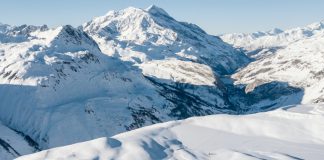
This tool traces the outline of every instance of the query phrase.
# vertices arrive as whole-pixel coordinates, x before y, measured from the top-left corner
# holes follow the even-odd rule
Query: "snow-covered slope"
[[[108,138],[101,138],[94,140],[63,147],[57,148],[18,158],[17,160],[40,160],[45,159],[49,160],[64,159],[126,159],[140,160],[175,159],[197,159],[240,160],[274,159],[279,160],[289,160],[304,159],[321,160],[324,155],[324,139],[323,135],[324,131],[324,105],[304,105],[300,106],[291,106],[269,112],[241,116],[227,115],[217,115],[202,117],[196,117],[181,121],[174,121],[155,125],[124,133]]]
[[[29,137],[11,129],[7,127],[0,122],[0,159],[2,160],[13,159],[19,156],[23,155],[30,154],[36,151],[39,151],[37,146],[34,141],[32,141]]]
[[[290,44],[285,49],[281,49],[277,51],[272,55],[266,58],[258,60],[250,64],[245,68],[233,76],[237,81],[239,83],[247,84],[252,88],[259,85],[273,81],[277,81],[288,82],[292,86],[304,89],[304,95],[302,101],[302,103],[320,102],[324,100],[324,69],[323,65],[324,61],[324,34],[322,35],[316,36]]]
[[[144,75],[152,77],[154,77],[167,80],[172,80],[173,82],[177,82],[196,85],[199,85],[214,86],[217,82],[216,78],[215,78],[213,70],[209,67],[205,65],[197,63],[193,63],[188,61],[183,61],[175,59],[169,59],[165,60],[156,60],[144,63],[145,64],[139,66],[142,70]]]
[[[255,87],[272,82],[284,82],[293,87],[303,89],[303,95],[300,101],[302,103],[317,103],[324,100],[324,88],[323,77],[324,69],[323,65],[324,61],[324,26],[323,22],[318,22],[305,27],[292,29],[274,34],[262,33],[261,35],[251,34],[235,34],[222,36],[223,40],[233,44],[234,46],[242,48],[249,53],[258,53],[255,55],[251,55],[258,59],[232,76],[236,80],[235,84],[242,84],[247,85],[246,92],[252,91]]]
[[[26,134],[33,138],[39,144],[41,148],[47,148],[94,138],[100,135],[112,135],[126,130],[134,125],[134,128],[149,123],[156,122],[145,116],[139,118],[141,122],[136,123],[132,115],[140,114],[140,109],[145,110],[145,107],[152,111],[154,105],[161,106],[165,103],[164,98],[158,94],[150,83],[141,74],[137,69],[123,63],[116,59],[108,57],[102,54],[96,43],[82,31],[69,26],[64,26],[53,29],[49,29],[45,31],[38,30],[28,34],[28,40],[17,43],[1,43],[0,70],[0,95],[1,99],[0,104],[0,119],[9,126]],[[164,111],[159,109],[160,112],[163,116]],[[152,116],[148,110],[147,116]],[[78,136],[74,135],[79,132]]]

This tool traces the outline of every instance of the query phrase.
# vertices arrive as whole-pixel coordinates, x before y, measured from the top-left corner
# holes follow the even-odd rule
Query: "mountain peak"
[[[75,28],[70,25],[64,25],[59,27],[58,28],[60,34],[61,34],[65,33],[71,36],[77,36],[75,35],[78,30],[78,29]]]
[[[49,43],[51,43],[51,46],[54,47],[55,51],[57,52],[61,52],[70,51],[70,52],[74,51],[78,51],[87,50],[95,52],[99,52],[100,50],[95,41],[82,30],[73,27],[73,26],[69,25],[65,25],[57,28],[52,31],[45,33],[52,36],[49,37]]]
[[[272,29],[267,32],[267,33],[271,35],[276,35],[281,33],[284,32],[284,31],[278,28],[274,28]]]
[[[4,24],[0,22],[0,33],[3,32],[8,31],[6,30],[10,27],[8,26],[10,25]]]
[[[143,10],[142,9],[130,6],[131,7],[128,7],[122,10],[119,11],[123,12],[143,12]],[[109,12],[108,11],[108,13],[109,13]]]
[[[148,13],[153,14],[160,14],[164,15],[169,16],[169,15],[166,11],[161,8],[154,5],[149,6],[147,9],[145,9]]]
[[[312,30],[319,30],[324,29],[324,21],[320,21],[320,22],[313,23],[307,26],[306,27]]]

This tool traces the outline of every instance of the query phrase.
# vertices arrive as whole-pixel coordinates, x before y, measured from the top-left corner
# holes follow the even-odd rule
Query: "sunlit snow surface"
[[[238,116],[228,115],[216,115],[190,118],[186,120],[169,122],[155,125],[120,134],[109,138],[101,138],[90,141],[44,151],[31,155],[21,157],[17,160],[68,159],[130,159],[134,160],[163,159],[222,159],[226,160],[235,159],[252,159],[280,159],[285,160],[306,159],[319,160],[324,157],[324,105],[303,105],[299,106],[291,106],[269,112]]]

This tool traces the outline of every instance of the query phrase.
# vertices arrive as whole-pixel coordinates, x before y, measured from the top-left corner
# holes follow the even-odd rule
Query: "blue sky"
[[[13,25],[26,24],[32,24],[36,25],[47,24],[52,27],[67,24],[77,26],[92,19],[94,17],[103,15],[110,10],[117,10],[132,6],[141,8],[145,8],[152,4],[154,4],[164,9],[177,20],[190,22],[198,25],[211,34],[216,34],[236,32],[252,32],[260,30],[269,30],[275,27],[286,29],[287,28],[302,26],[319,21],[324,20],[324,0],[0,0],[0,22]]]

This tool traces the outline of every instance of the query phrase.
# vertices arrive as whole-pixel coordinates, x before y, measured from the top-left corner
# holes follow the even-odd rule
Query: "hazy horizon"
[[[170,0],[157,1],[141,0],[129,0],[119,1],[115,0],[107,1],[100,0],[94,1],[76,0],[62,1],[64,0],[48,1],[35,0],[23,1],[16,0],[8,1],[0,0],[2,7],[0,14],[5,16],[0,16],[0,23],[12,25],[30,24],[31,25],[41,25],[45,24],[51,27],[56,27],[62,25],[69,24],[73,26],[78,26],[91,20],[92,18],[104,15],[111,10],[120,10],[131,6],[139,8],[146,8],[153,4],[164,9],[173,17],[178,20],[196,24],[209,33],[214,35],[226,33],[250,32],[270,30],[274,28],[287,29],[310,24],[314,22],[318,22],[324,20],[324,11],[322,8],[324,1],[316,0],[305,1],[303,0],[287,0],[283,1],[277,0],[214,0],[195,1],[191,0],[174,2]]]

